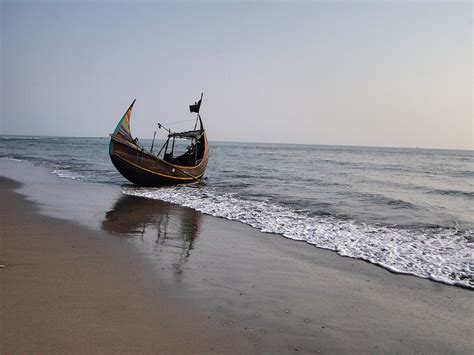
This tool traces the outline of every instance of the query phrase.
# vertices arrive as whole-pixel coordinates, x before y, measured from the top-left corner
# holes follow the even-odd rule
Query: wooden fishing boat
[[[116,168],[126,179],[139,186],[162,186],[195,182],[201,180],[207,167],[209,151],[206,134],[199,111],[202,100],[202,93],[200,100],[190,107],[190,112],[197,114],[195,125],[193,130],[181,132],[173,132],[162,125],[158,123],[158,127],[167,130],[167,137],[166,141],[157,154],[153,154],[153,149],[156,133],[150,150],[145,149],[139,142],[137,138],[133,139],[131,134],[130,125],[131,113],[135,100],[131,104],[119,122],[115,130],[110,136],[109,154],[112,162]],[[184,153],[175,156],[175,142],[184,140],[189,144]]]

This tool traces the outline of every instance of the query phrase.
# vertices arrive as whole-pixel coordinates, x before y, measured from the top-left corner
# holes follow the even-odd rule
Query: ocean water
[[[474,288],[474,235],[474,158],[473,151],[329,146],[210,142],[210,160],[204,183],[164,188],[140,188],[131,184],[116,171],[108,156],[108,138],[10,137],[0,137],[0,159],[16,159],[47,167],[56,175],[63,178],[120,186],[124,194],[166,201],[192,208],[205,214],[242,222],[264,232],[272,233],[334,251],[341,255],[368,261],[398,273],[409,274],[467,288]],[[141,144],[150,147],[152,142],[145,140]]]

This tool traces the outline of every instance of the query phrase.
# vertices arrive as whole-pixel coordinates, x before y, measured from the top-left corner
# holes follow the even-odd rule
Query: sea
[[[117,185],[124,194],[165,201],[190,208],[205,214],[243,223],[261,231],[334,251],[342,256],[364,260],[400,274],[408,274],[449,284],[474,289],[474,203],[474,151],[339,146],[210,142],[210,158],[207,172],[202,183],[164,188],[143,188],[132,185],[116,171],[108,156],[109,138],[81,138],[0,136],[0,159],[27,161],[37,166],[45,167],[59,177],[78,181]],[[151,140],[141,140],[142,146],[151,147]]]

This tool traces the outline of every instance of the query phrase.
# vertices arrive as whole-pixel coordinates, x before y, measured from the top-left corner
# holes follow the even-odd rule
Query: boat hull
[[[208,155],[207,139],[204,134],[203,141],[205,148],[203,157],[198,165],[191,167],[174,165],[163,160],[157,157],[143,149],[119,138],[112,136],[110,142],[109,153],[112,163],[121,174],[128,180],[136,185],[140,186],[155,187],[189,183],[195,182],[203,177],[207,167]]]

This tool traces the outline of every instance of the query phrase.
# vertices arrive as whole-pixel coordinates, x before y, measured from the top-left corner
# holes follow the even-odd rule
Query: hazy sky
[[[133,98],[137,99],[132,118],[132,135],[144,138],[151,138],[157,124],[193,118],[187,108],[204,91],[204,98],[201,111],[210,140],[322,144],[449,148],[473,149],[472,45],[473,13],[471,1],[291,1],[285,2],[263,1],[242,2],[206,1],[169,2],[157,1],[9,1],[1,0],[1,111],[0,134],[88,136],[105,136],[112,131]],[[171,127],[177,130],[190,128],[178,125]]]

